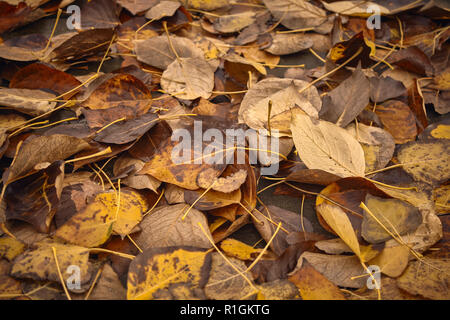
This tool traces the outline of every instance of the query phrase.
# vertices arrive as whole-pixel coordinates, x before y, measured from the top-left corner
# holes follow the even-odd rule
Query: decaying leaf
[[[326,222],[357,256],[361,257],[361,250],[355,233],[349,220],[347,216],[343,210],[337,206],[326,203],[322,203],[316,208],[318,212]]]
[[[191,100],[201,97],[208,99],[212,93],[214,74],[212,68],[205,60],[197,58],[178,58],[169,65],[162,75],[161,82],[161,86],[167,93],[175,95],[182,99]]]
[[[411,263],[403,274],[397,280],[397,285],[402,289],[413,295],[420,295],[429,299],[440,300],[446,300],[450,296],[448,279],[449,265],[450,263],[448,259],[432,259],[430,258],[426,260],[427,265],[420,261],[415,261]]]
[[[395,148],[395,143],[393,138],[390,133],[383,129],[358,123],[358,126],[351,124],[345,129],[360,142],[364,152],[366,168],[366,173],[384,168],[392,158]]]
[[[302,267],[289,277],[289,281],[293,282],[298,288],[301,296],[303,300],[345,300],[344,296],[338,288],[324,276],[320,273],[306,261],[307,262],[303,262]]]
[[[304,252],[299,259],[297,269],[303,259],[307,261],[320,273],[336,285],[341,287],[358,288],[365,286],[368,276],[364,277],[357,277],[364,274],[367,273],[356,256],[333,255],[328,255],[308,252]]]
[[[316,89],[313,86],[302,93],[297,92],[308,84],[304,81],[287,79],[270,78],[259,82],[255,85],[247,92],[241,104],[239,111],[239,118],[240,122],[244,122],[250,127],[254,129],[268,129],[269,101],[272,101],[271,115],[272,129],[279,129],[281,133],[289,131],[289,125],[291,117],[291,109],[297,106],[302,110],[312,117],[317,118],[321,106],[321,102]],[[275,125],[278,120],[280,125]]]
[[[145,199],[136,192],[131,190],[121,190],[120,195],[113,191],[100,193],[96,195],[92,202],[87,205],[83,210],[73,216],[56,231],[55,236],[71,243],[88,247],[94,247],[103,244],[109,238],[113,231],[117,233],[123,237],[130,233],[133,229],[142,219],[142,215],[147,209],[147,204]]]
[[[247,279],[251,279],[250,273],[245,271],[247,268],[244,262],[234,258],[227,258],[233,264],[234,268],[218,253],[212,253],[212,260],[210,276],[208,282],[205,286],[205,294],[209,299],[222,300],[242,299],[256,290],[234,269],[236,268],[245,275]]]
[[[201,212],[193,208],[188,213],[184,221],[182,218],[189,206],[184,203],[159,207],[146,216],[140,224],[142,231],[132,237],[142,249],[173,246],[186,245],[202,248],[211,248],[211,243],[202,231],[198,224],[200,223],[207,232],[207,236],[211,237],[205,215]]]
[[[35,243],[33,248],[29,249],[15,259],[11,269],[11,275],[18,278],[24,278],[38,280],[60,281],[52,247],[55,248],[59,266],[61,270],[67,270],[70,265],[77,265],[80,269],[80,279],[82,283],[88,282],[91,277],[89,267],[89,250],[83,247],[63,244],[50,239],[46,239]],[[69,278],[71,274],[66,272],[61,272],[65,281]]]
[[[165,288],[170,284],[184,283],[203,288],[206,284],[208,280],[210,272],[212,255],[203,249],[192,247],[167,247],[165,248],[151,248],[136,257],[131,263],[128,275],[127,288],[127,299],[132,300],[147,300],[152,299],[154,293],[159,289]]]
[[[449,144],[448,140],[442,141],[439,140],[435,141],[410,143],[401,148],[398,153],[398,158],[400,162],[404,164],[403,169],[411,175],[412,175],[415,180],[431,184],[434,184],[448,180],[450,178],[449,174],[450,170],[450,161],[448,156]]]
[[[383,242],[392,238],[392,234],[398,236],[407,233],[414,232],[422,222],[422,216],[417,208],[404,201],[396,199],[384,199],[367,194],[365,204],[369,209],[373,216],[366,211],[363,217],[361,234],[364,239],[371,243],[376,243]]]
[[[369,82],[359,66],[352,75],[341,83],[338,87],[331,91],[324,100],[324,111],[321,112],[320,118],[334,123],[341,127],[345,127],[356,118],[359,114],[369,103]]]
[[[277,21],[281,21],[283,25],[290,29],[299,29],[311,27],[318,27],[326,22],[326,12],[322,9],[305,0],[285,0],[277,1],[263,0],[264,3],[271,12]]]
[[[57,103],[51,100],[57,97],[55,95],[41,90],[35,89],[24,89],[4,88],[0,88],[0,105],[5,107],[12,108],[19,111],[29,115],[38,116],[54,109]]]

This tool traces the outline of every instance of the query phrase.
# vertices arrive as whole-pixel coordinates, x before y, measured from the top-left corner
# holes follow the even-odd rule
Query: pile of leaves
[[[377,0],[381,16],[377,28],[369,28],[367,11],[374,3],[366,1],[246,0],[115,0],[23,0],[1,0],[0,5],[0,149],[2,180],[0,211],[0,298],[9,299],[446,299],[450,297],[449,223],[450,125],[447,114],[450,106],[449,19],[448,1]],[[196,121],[201,121],[204,130],[253,129],[259,140],[279,139],[279,151],[261,147],[257,164],[250,161],[248,144],[235,145],[232,151],[247,150],[243,164],[173,163],[171,155],[177,144],[171,133],[181,128],[193,133]],[[296,213],[262,201],[260,195],[269,193],[272,198],[289,196],[302,201]],[[251,224],[262,239],[256,244],[238,240],[235,232]],[[81,21],[76,30],[66,29],[71,16],[64,10],[71,4],[79,5]],[[51,21],[55,27],[48,32],[34,33],[39,21]],[[278,174],[261,176],[261,168],[279,164]],[[304,217],[309,204],[315,214]]]

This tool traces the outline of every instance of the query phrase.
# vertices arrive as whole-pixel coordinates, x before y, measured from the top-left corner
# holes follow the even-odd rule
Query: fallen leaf
[[[281,24],[290,29],[299,29],[311,27],[319,27],[327,21],[326,12],[322,9],[304,0],[293,0],[295,1],[285,0],[277,1],[263,0],[264,4],[270,11],[277,21],[281,21]],[[319,31],[321,29],[315,28]]]
[[[307,85],[306,81],[299,80],[275,78],[270,78],[261,81],[251,87],[244,97],[239,110],[239,122],[243,122],[255,130],[268,128],[269,101],[272,101],[271,116],[271,122],[275,121],[279,118],[281,118],[279,127],[272,125],[272,129],[280,129],[281,133],[289,129],[289,124],[291,117],[291,110],[297,106],[311,117],[316,118],[321,107],[321,101],[316,89],[312,87],[300,94],[297,92]]]
[[[436,300],[446,300],[450,295],[448,280],[448,276],[450,261],[447,259],[433,259],[429,258],[426,265],[420,261],[415,261],[411,263],[403,274],[397,280],[397,284],[400,289],[404,290],[413,295],[420,295],[426,298]]]
[[[20,241],[9,236],[4,236],[0,237],[0,258],[5,258],[9,261],[11,261],[25,250],[25,244]]]
[[[211,254],[203,249],[192,247],[167,247],[165,248],[151,248],[138,255],[131,263],[128,275],[127,286],[127,299],[132,300],[147,300],[152,299],[154,293],[159,289],[166,288],[169,284],[184,283],[189,283],[196,287],[203,288],[206,284],[208,280],[210,272],[212,260]]]
[[[364,151],[366,168],[366,173],[384,168],[392,159],[395,149],[395,144],[394,139],[390,133],[383,129],[362,124],[355,125],[351,124],[345,129],[359,141]]]
[[[270,247],[276,255],[280,255],[288,248],[287,235],[286,231],[289,233],[303,231],[312,232],[313,228],[311,223],[308,219],[303,217],[303,221],[301,221],[300,215],[291,211],[286,210],[269,204],[267,207],[261,207],[257,210],[253,210],[253,222],[257,230],[263,239],[267,242],[271,239],[277,227],[277,224],[281,222],[284,229],[279,231],[277,235],[273,240]]]
[[[399,246],[384,248],[382,252],[376,257],[369,262],[370,265],[375,265],[379,267],[382,273],[390,277],[396,278],[401,275],[406,268],[408,264],[410,255],[410,251],[407,247],[399,245]]]
[[[345,213],[340,207],[326,203],[323,203],[316,207],[317,211],[326,222],[333,230],[351,249],[358,257],[361,257],[361,251],[359,243],[355,233],[349,219]]]
[[[359,114],[369,103],[369,82],[359,66],[352,75],[341,83],[339,86],[331,91],[324,100],[324,109],[321,113],[320,118],[334,123],[341,127],[345,127],[356,118]]]
[[[58,272],[52,248],[56,248],[56,255],[58,262],[64,281],[66,281],[72,274],[64,271],[70,266],[77,265],[80,269],[80,277],[81,283],[85,283],[89,281],[91,277],[89,266],[89,250],[83,247],[63,244],[50,239],[46,239],[35,243],[31,249],[29,249],[15,259],[11,269],[11,276],[22,279],[47,280],[60,282],[60,278]]]
[[[298,265],[300,265],[302,258],[312,265],[311,266],[336,285],[342,287],[357,288],[361,288],[365,286],[368,278],[369,278],[369,273],[364,277],[358,277],[367,273],[356,256],[332,255],[319,254],[319,253],[304,252],[299,259]]]
[[[311,40],[307,34],[272,34],[272,40],[269,46],[262,48],[266,51],[274,55],[286,55],[295,53],[304,50],[311,48],[314,44],[313,40]]]
[[[246,181],[247,177],[247,171],[242,169],[237,171],[226,176],[217,178],[217,179],[212,187],[212,191],[213,190],[225,193],[229,193],[239,189],[242,184]],[[211,186],[211,181],[207,179],[201,179],[206,175],[199,175],[197,182],[200,188],[204,188],[205,189]]]
[[[406,89],[402,82],[393,79],[387,76],[387,77],[369,77],[370,93],[370,98],[372,102],[377,103],[396,98],[402,95],[406,94]]]
[[[6,107],[12,108],[23,113],[28,114],[34,116],[38,116],[54,109],[56,105],[56,102],[50,101],[56,97],[56,96],[50,93],[40,90],[26,89],[4,88],[0,88],[0,105]]]
[[[320,273],[315,269],[306,261],[302,263],[302,267],[289,277],[289,281],[293,282],[298,288],[301,296],[303,300],[346,300],[344,296],[341,292],[336,286]]]
[[[239,31],[251,24],[255,22],[255,13],[251,11],[246,11],[244,12],[235,14],[227,15],[223,15],[219,17],[214,21],[213,25],[216,30],[221,33],[231,33]]]
[[[90,296],[89,299],[94,300],[126,300],[126,290],[122,285],[116,273],[109,264],[104,264],[101,275]]]
[[[163,90],[170,94],[177,95],[177,97],[181,99],[192,100],[201,97],[206,99],[211,96],[214,85],[214,72],[210,66],[205,60],[197,58],[178,58],[172,62],[162,74],[161,83]]]
[[[234,204],[237,204],[241,202],[242,195],[240,189],[234,191],[229,193],[225,193],[217,191],[211,190],[209,191],[200,198],[200,196],[206,191],[202,189],[196,190],[186,190],[184,193],[184,198],[187,203],[191,205],[195,208],[199,210],[210,210],[223,207]]]
[[[309,169],[320,169],[332,173],[341,177],[356,176],[364,176],[365,165],[364,153],[360,143],[343,129],[332,123],[321,120],[313,120],[308,115],[296,114],[293,119],[291,125],[291,129],[295,145],[301,159]]]
[[[234,268],[218,253],[212,253],[212,260],[210,276],[206,285],[205,286],[205,294],[208,299],[221,300],[230,300],[241,299],[252,293],[255,289],[235,270],[237,269],[245,275],[246,275],[247,279],[251,279],[250,273],[245,271],[247,268],[244,262],[234,258],[228,258],[229,262],[233,264]]]
[[[144,218],[140,225],[142,231],[135,235],[133,237],[137,244],[143,249],[184,245],[194,246],[200,248],[210,248],[212,244],[201,230],[198,224],[200,222],[207,233],[210,238],[212,236],[208,231],[208,225],[205,215],[201,212],[193,208],[189,212],[184,220],[181,218],[189,206],[184,203],[179,204],[162,206],[157,208]]]
[[[389,132],[393,137],[396,144],[401,144],[415,140],[418,133],[414,115],[406,104],[397,100],[389,100],[376,107],[376,113],[383,125],[385,130]]]
[[[64,165],[63,161],[57,161],[47,167],[37,172],[22,179],[13,182],[7,185],[4,197],[6,204],[6,218],[25,221],[31,224],[40,232],[48,232],[53,218],[58,209],[62,190],[62,185],[64,177]]]
[[[151,20],[152,19],[158,20],[164,17],[169,17],[174,15],[176,11],[180,6],[180,3],[179,3],[175,1],[162,1],[157,4],[153,6],[146,12],[145,16],[146,18]]]
[[[407,233],[414,232],[422,222],[422,216],[417,208],[404,201],[396,199],[384,199],[367,194],[365,204],[375,217],[374,217],[365,211],[363,217],[361,234],[364,239],[371,243],[376,243],[385,242],[393,237],[385,230],[385,228],[389,230],[391,234],[398,235],[403,235]],[[384,228],[377,222],[379,221],[383,224]]]
[[[56,135],[34,137],[30,137],[24,141],[12,166],[5,170],[2,177],[4,184],[8,184],[16,179],[32,170],[38,163],[52,163],[59,160],[63,160],[85,149],[89,146],[84,140],[64,135],[54,134]]]
[[[154,67],[164,70],[166,70],[171,63],[177,59],[177,55],[180,58],[194,58],[194,60],[200,59],[204,59],[204,54],[202,50],[196,47],[192,40],[182,37],[170,36],[170,43],[168,38],[165,34],[160,36],[155,37],[145,40],[138,40],[134,41],[135,52],[138,60]],[[172,45],[176,53],[176,56],[170,46]]]
[[[417,181],[421,181],[433,185],[446,181],[450,178],[449,173],[450,161],[448,157],[448,149],[449,145],[448,141],[436,140],[437,141],[421,142],[412,142],[403,146],[398,153],[398,160],[405,165],[401,166],[407,172]]]

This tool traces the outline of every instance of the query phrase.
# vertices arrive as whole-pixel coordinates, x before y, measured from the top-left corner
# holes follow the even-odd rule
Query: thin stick
[[[343,63],[339,66],[335,68],[329,72],[321,76],[315,80],[311,82],[307,85],[298,91],[301,93],[308,89],[308,88],[312,86],[316,83],[332,74],[342,68],[358,56],[362,51],[362,47],[360,47],[357,52],[348,59]]]
[[[119,256],[123,258],[126,258],[132,260],[136,257],[135,256],[123,253],[110,250],[102,248],[89,248],[89,251],[92,252],[100,252],[113,254]]]
[[[112,152],[111,147],[107,147],[107,148],[97,153],[90,155],[78,158],[66,160],[65,163],[69,163],[73,162],[80,161],[88,159],[95,157],[104,155]]]
[[[93,282],[90,287],[84,299],[84,300],[88,300],[90,295],[93,290],[95,285],[96,285],[98,279],[103,270],[103,265],[97,272]]]
[[[199,221],[198,224],[201,230],[208,239],[214,248],[230,266],[240,275],[241,275],[254,290],[258,290],[259,291],[243,272],[238,268],[222,253],[208,234],[205,230],[203,226]]]
[[[195,205],[207,192],[211,190],[212,187],[216,184],[217,180],[218,179],[214,180],[212,184],[198,197],[186,211],[182,217],[181,219],[184,220],[189,212]]]
[[[46,46],[42,51],[43,55],[46,52],[50,44],[56,30],[57,25],[59,21],[60,16],[62,12],[62,9],[58,9],[55,23],[52,30],[51,34],[47,42]]]
[[[60,270],[59,264],[56,253],[56,248],[54,247],[52,247],[53,254],[55,261],[57,269],[58,274],[60,279],[61,285],[62,283],[63,288],[68,300],[72,300],[70,295],[66,287],[66,285]]]
[[[145,213],[143,215],[144,218],[147,214],[151,213],[158,204],[162,198],[163,195],[165,191],[165,189],[162,189],[162,190],[157,200],[153,206]]]

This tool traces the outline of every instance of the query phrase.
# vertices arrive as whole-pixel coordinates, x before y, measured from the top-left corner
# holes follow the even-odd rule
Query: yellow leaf
[[[290,276],[289,281],[293,282],[298,288],[301,296],[303,300],[345,300],[344,296],[341,292],[336,285],[335,285],[312,267],[307,261],[303,260],[302,267],[292,275]]]
[[[53,246],[56,250],[56,254],[62,275],[65,280],[73,274],[66,271],[70,265],[74,265],[80,268],[80,278],[82,284],[87,282],[91,279],[88,262],[89,256],[89,250],[82,247],[58,243],[50,239],[45,239],[34,244],[36,247],[26,251],[15,259],[11,271],[11,275],[17,278],[30,278],[36,280],[41,280],[60,281],[52,249]]]
[[[92,202],[90,203],[80,212],[71,217],[67,222],[56,231],[56,236],[68,242],[87,247],[94,247],[103,244],[111,236],[112,230],[124,238],[142,219],[142,213],[146,211],[148,206],[144,198],[138,193],[130,189],[122,189],[120,195],[120,205],[117,192],[112,191],[108,191],[97,194]]]
[[[234,257],[241,260],[253,260],[263,249],[256,249],[242,242],[232,238],[228,238],[221,242],[220,247],[224,253],[229,256]]]
[[[339,207],[325,202],[317,206],[317,211],[326,222],[333,230],[347,245],[358,257],[361,257],[361,253],[359,243],[356,236],[351,223],[348,217],[344,211]]]
[[[7,260],[11,261],[18,255],[23,252],[25,248],[25,244],[20,241],[8,236],[4,236],[0,238],[0,258],[4,256]]]
[[[450,125],[442,124],[438,124],[437,127],[430,132],[431,136],[438,139],[450,139]]]
[[[166,288],[171,284],[187,283],[195,287],[204,287],[209,277],[209,273],[211,265],[211,257],[209,252],[203,249],[191,247],[167,247],[165,248],[152,248],[145,251],[134,259],[130,265],[128,276],[128,284],[127,299],[132,300],[145,300],[152,299],[154,293],[160,289]]]

